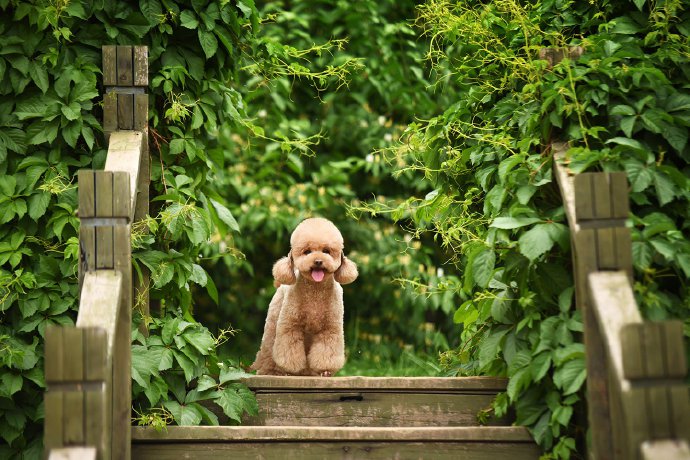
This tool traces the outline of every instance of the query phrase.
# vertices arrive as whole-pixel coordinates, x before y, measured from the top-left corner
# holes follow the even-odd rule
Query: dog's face
[[[357,276],[357,266],[343,255],[344,244],[342,236],[333,223],[324,218],[311,218],[306,220],[299,224],[292,234],[290,242],[292,247],[289,256],[281,259],[274,266],[273,273],[277,282],[281,284],[293,284],[296,280],[294,270],[298,270],[303,278],[316,283],[320,283],[332,276],[341,284],[351,283]]]
[[[330,276],[340,267],[343,247],[343,237],[333,223],[325,219],[314,218],[305,220],[297,226],[291,237],[291,255],[294,266],[304,277],[318,283],[323,281],[326,277]]]

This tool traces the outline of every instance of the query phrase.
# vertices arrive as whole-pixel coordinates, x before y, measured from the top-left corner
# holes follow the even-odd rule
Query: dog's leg
[[[310,350],[309,350],[307,359],[309,368],[318,375],[326,376],[330,376],[342,368],[345,362],[344,345],[344,336],[342,331],[324,331],[314,336]]]
[[[261,345],[254,362],[251,367],[252,370],[256,370],[258,375],[278,375],[282,373],[276,366],[274,361],[272,352],[276,334],[276,326],[281,309],[284,296],[284,289],[278,289],[270,302]]]
[[[286,324],[289,322],[279,320],[277,326],[276,335],[273,350],[273,358],[277,366],[289,374],[298,375],[305,369],[307,362],[305,353],[304,338],[303,332],[297,324]]]

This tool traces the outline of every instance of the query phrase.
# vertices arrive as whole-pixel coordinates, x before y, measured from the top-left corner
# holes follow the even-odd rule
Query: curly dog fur
[[[316,375],[329,376],[341,369],[345,362],[343,320],[344,313],[342,284],[352,283],[358,276],[356,264],[345,257],[343,237],[333,223],[323,217],[303,220],[295,229],[290,238],[291,249],[288,255],[277,261],[273,268],[273,275],[278,288],[270,303],[261,344],[255,360],[251,367],[257,374],[272,375]]]

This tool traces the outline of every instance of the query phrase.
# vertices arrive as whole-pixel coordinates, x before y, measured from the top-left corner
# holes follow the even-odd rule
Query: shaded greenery
[[[445,82],[458,87],[458,100],[430,120],[408,126],[403,143],[386,154],[400,172],[417,171],[434,185],[427,195],[397,205],[371,203],[358,209],[413,220],[418,233],[431,233],[454,254],[453,260],[462,277],[446,286],[460,305],[454,319],[462,325],[461,346],[442,357],[443,366],[459,375],[501,375],[509,377],[507,393],[498,397],[493,408],[499,415],[514,407],[518,424],[526,425],[551,458],[567,458],[585,452],[582,389],[586,377],[580,313],[574,310],[569,240],[561,199],[553,179],[551,141],[569,141],[568,164],[571,170],[626,170],[631,184],[635,292],[644,314],[653,319],[680,317],[689,329],[688,254],[689,147],[690,95],[687,88],[690,14],[681,2],[618,2],[574,3],[551,0],[535,4],[510,0],[481,2],[430,0],[419,7],[418,25],[432,42],[428,59],[453,71]],[[543,47],[583,46],[586,54],[576,61],[566,59],[551,68],[538,55]]]

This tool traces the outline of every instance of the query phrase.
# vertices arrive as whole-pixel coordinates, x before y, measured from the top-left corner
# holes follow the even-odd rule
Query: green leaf
[[[48,74],[46,70],[43,66],[38,63],[34,61],[29,68],[29,72],[32,79],[36,85],[41,91],[44,95],[48,91],[49,87],[49,81]]]
[[[220,384],[222,384],[233,381],[238,381],[251,375],[243,371],[243,370],[231,367],[223,367],[220,371],[219,380]]]
[[[180,26],[190,29],[195,29],[199,26],[199,22],[193,11],[187,10],[183,10],[180,15]]]
[[[195,426],[200,424],[204,414],[199,410],[197,402],[186,405],[182,405],[176,401],[167,401],[162,404],[168,409],[173,416],[176,422],[181,426]]]
[[[21,390],[23,384],[23,380],[22,376],[10,373],[4,373],[0,378],[2,385],[0,388],[0,394],[4,395],[5,397],[10,398],[14,394]]]
[[[230,211],[230,210],[220,203],[213,199],[209,199],[220,220],[225,223],[228,227],[234,231],[239,233],[240,229],[238,224],[236,220]]]
[[[490,226],[493,227],[503,229],[513,229],[522,227],[543,221],[541,219],[533,217],[496,217]]]
[[[45,214],[51,199],[51,196],[48,192],[40,191],[30,196],[29,201],[29,216],[35,221],[36,221]]]
[[[548,251],[553,247],[555,241],[552,237],[549,228],[552,224],[538,224],[523,234],[519,239],[519,245],[520,253],[532,261],[533,261]]]
[[[656,169],[653,174],[653,181],[658,200],[661,206],[662,206],[672,201],[676,195],[676,187],[672,180],[663,172]]]
[[[215,36],[212,32],[208,32],[202,29],[198,29],[198,33],[199,41],[206,56],[206,59],[209,59],[214,56],[217,50],[218,46],[218,42]]]
[[[557,387],[563,390],[563,394],[566,395],[573,394],[579,390],[586,378],[586,373],[585,362],[583,358],[578,358],[566,362],[563,366],[557,369],[554,374],[554,382]]]
[[[76,120],[81,117],[81,105],[77,102],[71,102],[70,104],[61,106],[61,110],[63,114],[69,121]]]
[[[487,287],[493,275],[496,257],[494,250],[490,248],[485,248],[475,255],[472,261],[472,273],[476,284],[483,288]]]
[[[186,331],[182,336],[184,340],[195,348],[203,355],[207,355],[215,349],[215,340],[208,330],[195,330],[190,331]]]
[[[202,375],[198,380],[196,390],[202,392],[209,389],[217,387],[218,384],[216,382],[211,376],[206,375]]]

